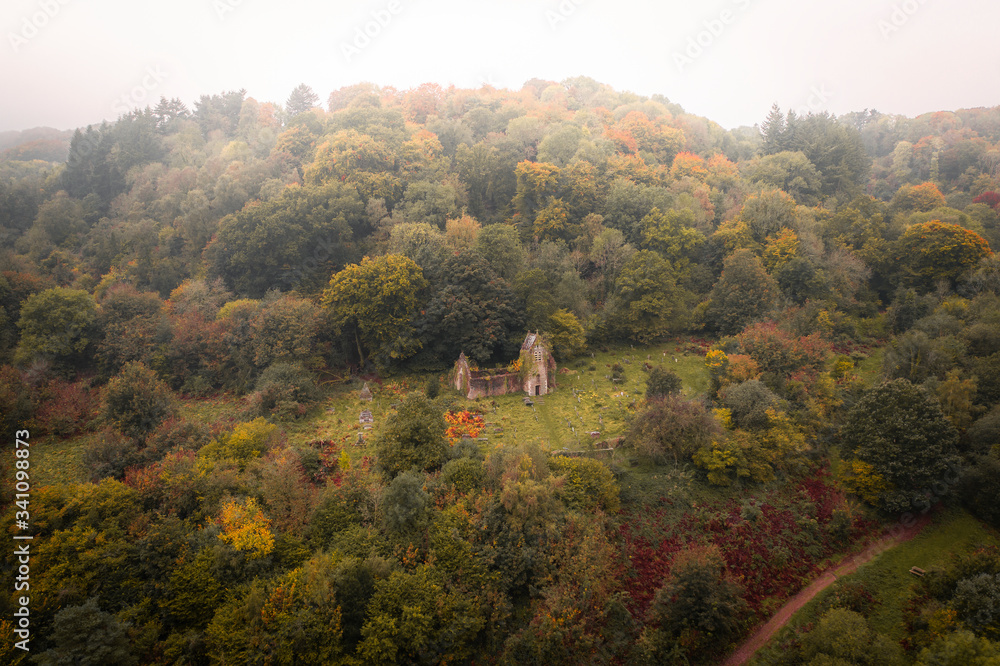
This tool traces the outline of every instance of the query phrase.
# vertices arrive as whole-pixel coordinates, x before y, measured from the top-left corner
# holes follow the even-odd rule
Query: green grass
[[[843,577],[818,595],[795,614],[786,625],[753,660],[753,664],[767,664],[774,660],[783,642],[795,631],[818,620],[825,600],[837,587],[847,582],[863,582],[878,602],[869,618],[872,628],[897,642],[906,636],[903,614],[906,605],[913,595],[915,578],[909,571],[914,565],[926,570],[947,564],[952,556],[980,545],[1000,545],[1000,535],[961,509],[948,509],[935,516],[934,521],[915,538],[882,553],[852,574]]]
[[[645,362],[675,371],[682,379],[684,392],[691,397],[708,392],[709,380],[702,356],[683,352],[679,344],[671,342],[649,347],[620,346],[572,360],[558,369],[555,392],[535,400],[534,409],[525,405],[523,393],[469,400],[442,385],[442,402],[450,401],[455,408],[465,408],[483,413],[489,426],[484,433],[484,448],[533,442],[548,450],[586,450],[598,443],[623,435],[630,410],[641,403],[648,373],[642,368]],[[318,438],[344,442],[351,457],[357,459],[367,451],[367,444],[392,412],[392,406],[412,391],[423,392],[429,375],[408,374],[370,384],[374,399],[370,402],[360,400],[361,380],[325,384],[325,398],[303,418],[279,422],[292,444],[302,444]],[[37,484],[81,482],[87,480],[82,464],[84,450],[99,435],[88,433],[66,438],[47,437],[32,449],[32,466]],[[249,420],[240,397],[221,395],[207,398],[179,400],[179,417],[205,423]],[[625,367],[625,380],[614,384],[606,378],[617,361]],[[362,409],[370,409],[376,422],[367,430],[358,421]],[[634,475],[642,486],[644,473],[638,469]],[[443,382],[448,373],[440,373]]]
[[[95,433],[86,433],[75,437],[62,438],[51,436],[32,441],[30,461],[31,478],[33,487],[56,484],[85,483],[88,479],[84,473],[82,463],[84,451],[89,443],[100,436]]]
[[[884,353],[884,348],[880,347],[871,349],[868,357],[857,363],[855,370],[860,376],[865,386],[870,387],[878,383],[882,375],[882,368]]]

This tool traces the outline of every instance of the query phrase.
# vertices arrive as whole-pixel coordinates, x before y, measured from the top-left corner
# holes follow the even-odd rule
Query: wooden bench
[[[909,570],[911,574],[922,577],[926,574],[926,571],[918,567],[914,566]]]

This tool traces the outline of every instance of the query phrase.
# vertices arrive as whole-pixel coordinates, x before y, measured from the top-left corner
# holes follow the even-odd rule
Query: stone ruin
[[[555,389],[556,363],[548,348],[546,341],[537,333],[529,333],[522,344],[520,352],[521,370],[517,372],[502,370],[480,370],[472,368],[463,352],[459,356],[452,374],[452,385],[469,399],[487,396],[495,396],[521,392],[531,396],[540,396],[551,392]]]

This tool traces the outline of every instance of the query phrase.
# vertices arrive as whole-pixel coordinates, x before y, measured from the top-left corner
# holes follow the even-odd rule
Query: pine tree
[[[291,118],[307,111],[318,104],[319,98],[309,86],[303,83],[296,87],[291,93],[286,103],[286,110]]]
[[[786,129],[785,117],[777,103],[774,103],[767,117],[760,127],[760,131],[763,139],[763,150],[765,154],[772,154],[780,152],[785,149]]]

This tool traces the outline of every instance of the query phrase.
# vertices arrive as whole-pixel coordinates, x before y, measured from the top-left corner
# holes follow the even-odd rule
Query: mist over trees
[[[911,118],[866,110],[839,116],[772,109],[757,127],[727,130],[660,95],[644,97],[580,76],[559,82],[533,78],[519,90],[422,85],[405,91],[363,82],[336,90],[324,101],[304,82],[283,101],[257,101],[240,89],[159,103],[69,134],[28,136],[0,153],[0,417],[7,432],[30,428],[33,453],[70,442],[57,482],[31,489],[38,556],[32,560],[32,619],[40,662],[107,658],[146,663],[716,663],[822,564],[876,536],[881,525],[941,503],[997,527],[1000,414],[1000,158],[1000,107],[937,112]],[[862,593],[831,609],[790,642],[784,658],[928,663],[946,653],[995,654],[997,625],[980,611],[996,596],[997,554],[989,548],[962,556],[906,608],[906,648],[877,630]],[[520,349],[527,333],[538,333],[559,366],[552,378],[567,419],[517,400],[468,400],[450,387],[448,374],[461,352],[476,371],[524,379],[530,354]],[[586,454],[571,457],[535,433],[559,428]],[[106,639],[92,650],[69,628],[83,621]],[[6,497],[0,507],[12,526],[18,508]],[[367,408],[388,415],[372,427],[363,418]],[[0,470],[13,479],[11,450]]]

